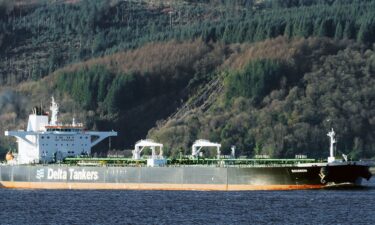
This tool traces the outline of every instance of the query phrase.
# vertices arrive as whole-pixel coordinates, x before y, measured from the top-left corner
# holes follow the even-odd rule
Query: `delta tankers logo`
[[[36,172],[36,179],[40,179],[44,178],[44,169],[38,169]]]
[[[47,169],[41,168],[43,169],[38,169],[36,172],[36,179],[44,179],[44,178],[48,180],[75,180],[79,181],[88,180],[98,180],[99,176],[97,171],[86,171],[85,169],[81,169],[79,170],[71,168],[67,170],[59,169],[45,168]]]

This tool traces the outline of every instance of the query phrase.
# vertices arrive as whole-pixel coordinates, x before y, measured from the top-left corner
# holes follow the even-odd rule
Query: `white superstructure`
[[[63,124],[59,123],[57,118],[59,107],[52,96],[52,103],[50,108],[52,116],[50,122],[47,114],[37,107],[33,109],[33,113],[29,115],[29,119],[26,131],[5,131],[5,136],[13,136],[17,138],[18,146],[18,157],[15,159],[17,164],[24,164],[59,161],[66,157],[72,157],[84,154],[90,154],[92,147],[104,139],[111,136],[117,136],[117,132],[112,131],[108,132],[85,131],[82,124],[76,123],[74,118],[72,124]]]

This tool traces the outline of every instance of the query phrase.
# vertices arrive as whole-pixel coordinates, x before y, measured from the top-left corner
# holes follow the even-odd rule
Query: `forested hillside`
[[[327,129],[334,127],[339,135],[338,153],[348,153],[355,158],[370,158],[375,156],[375,101],[374,73],[375,69],[375,1],[343,0],[302,0],[292,1],[270,0],[258,1],[196,0],[154,1],[150,0],[66,1],[2,1],[0,4],[0,121],[2,130],[24,128],[29,110],[33,105],[48,104],[50,96],[54,95],[61,104],[61,120],[65,121],[72,116],[86,123],[87,128],[103,130],[113,129],[119,131],[119,137],[113,140],[112,147],[118,150],[129,149],[138,140],[147,136],[165,144],[167,153],[173,157],[181,152],[188,154],[192,143],[200,137],[223,143],[223,152],[228,151],[231,145],[237,145],[238,154],[251,157],[257,154],[268,154],[274,157],[288,157],[300,154],[317,157],[325,157],[328,149]],[[15,146],[14,139],[0,137],[2,153]],[[107,147],[103,144],[95,151],[106,151]]]
[[[374,81],[375,55],[373,51],[364,49],[352,43],[337,42],[326,39],[300,39],[288,41],[283,38],[276,39],[248,46],[236,46],[242,50],[228,59],[236,68],[244,62],[249,62],[237,69],[230,67],[224,72],[219,73],[217,79],[223,79],[218,85],[222,85],[221,91],[215,94],[215,99],[206,106],[204,102],[185,110],[149,132],[150,136],[176,148],[187,149],[197,137],[220,141],[228,151],[234,143],[243,155],[266,154],[277,156],[292,156],[297,153],[318,157],[327,153],[328,140],[325,133],[330,127],[334,127],[339,133],[339,141],[338,148],[341,153],[351,152],[353,157],[365,156],[370,157],[373,153],[374,134],[372,130],[374,126]]]

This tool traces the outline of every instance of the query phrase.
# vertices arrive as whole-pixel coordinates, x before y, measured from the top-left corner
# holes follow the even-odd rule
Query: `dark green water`
[[[208,192],[186,191],[88,191],[66,190],[22,190],[0,189],[0,224],[375,224],[375,180],[365,183],[369,188],[352,190],[318,190],[296,191],[256,191],[234,192]]]

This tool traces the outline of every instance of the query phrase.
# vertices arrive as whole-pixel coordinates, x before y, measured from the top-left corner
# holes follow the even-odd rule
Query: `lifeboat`
[[[5,157],[6,161],[8,161],[8,162],[13,160],[14,158],[14,154],[13,156],[12,152],[8,152]]]

